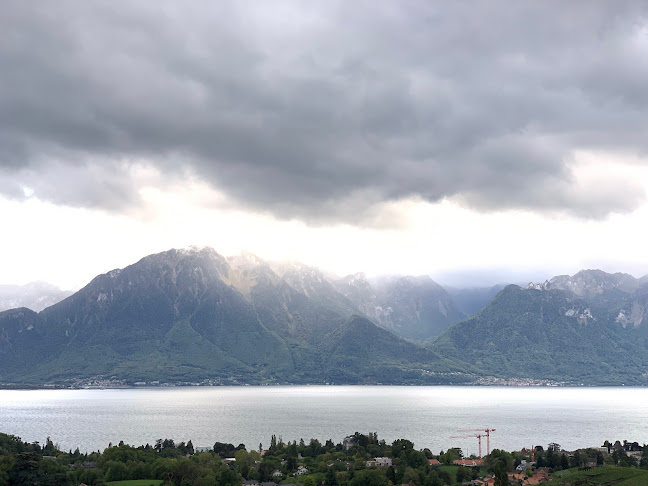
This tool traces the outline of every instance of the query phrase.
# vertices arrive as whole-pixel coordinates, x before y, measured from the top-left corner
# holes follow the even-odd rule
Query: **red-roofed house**
[[[539,474],[537,473],[532,476],[528,478],[525,479],[522,484],[525,486],[532,486],[537,485],[543,482],[549,481],[551,479],[546,475],[541,473]]]
[[[521,473],[508,473],[508,477],[509,481],[521,481],[525,479],[525,474]]]
[[[457,460],[453,461],[453,464],[456,465],[468,467],[479,467],[483,465],[483,459],[460,459],[462,460]]]
[[[486,477],[482,480],[478,479],[473,481],[473,485],[474,484],[478,486],[494,486],[495,480],[493,477],[487,476],[489,477]]]

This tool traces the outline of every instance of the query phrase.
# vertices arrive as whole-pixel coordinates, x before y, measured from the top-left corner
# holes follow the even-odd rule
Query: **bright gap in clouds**
[[[45,280],[67,289],[78,289],[99,273],[128,265],[151,253],[193,245],[210,246],[225,256],[248,250],[268,260],[300,261],[341,275],[362,271],[370,275],[391,274],[428,274],[442,283],[457,285],[484,285],[500,282],[536,280],[566,273],[572,274],[583,268],[600,268],[609,272],[623,271],[638,276],[648,273],[644,224],[648,219],[648,208],[645,204],[631,214],[609,216],[606,220],[581,220],[555,213],[537,214],[522,210],[479,214],[448,200],[434,204],[414,199],[384,203],[376,209],[376,226],[363,227],[340,224],[314,227],[298,221],[280,221],[269,215],[234,207],[226,198],[195,178],[163,183],[161,175],[141,164],[133,168],[134,179],[140,186],[141,208],[129,214],[56,206],[33,198],[23,202],[0,199],[4,227],[9,228],[3,241],[1,283],[23,284],[35,280]],[[648,190],[648,170],[639,159],[611,157],[582,152],[574,155],[575,198],[580,192],[612,187]]]

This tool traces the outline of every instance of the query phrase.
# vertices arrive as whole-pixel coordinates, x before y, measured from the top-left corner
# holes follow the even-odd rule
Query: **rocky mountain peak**
[[[616,289],[623,292],[631,292],[640,286],[640,282],[632,276],[628,274],[622,273],[609,274],[601,270],[593,269],[582,270],[572,276],[564,275],[554,277],[545,284],[545,288],[550,289],[568,290],[582,297],[591,298],[604,292]]]
[[[354,274],[346,276],[339,280],[341,284],[351,286],[366,286],[370,285],[367,277],[364,272],[359,272]]]

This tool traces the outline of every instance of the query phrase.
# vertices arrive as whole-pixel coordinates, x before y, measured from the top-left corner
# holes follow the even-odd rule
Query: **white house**
[[[343,445],[345,448],[345,450],[348,450],[352,448],[355,444],[355,437],[353,436],[348,436],[343,439]]]
[[[385,468],[392,466],[392,458],[386,457],[378,457],[371,461],[366,461],[366,467],[368,468],[372,467]]]

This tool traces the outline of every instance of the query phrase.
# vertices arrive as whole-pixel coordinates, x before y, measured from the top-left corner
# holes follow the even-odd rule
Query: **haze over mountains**
[[[268,263],[250,254],[227,258],[208,248],[194,248],[153,254],[126,268],[99,275],[80,291],[38,313],[23,307],[0,312],[0,383],[31,383],[66,382],[96,378],[138,381],[241,383],[469,383],[488,378],[548,380],[594,384],[645,384],[648,371],[648,279],[593,270],[582,271],[572,277],[562,276],[523,288],[513,285],[501,289],[446,290],[428,277],[398,277],[370,280],[362,273],[339,279],[309,266]],[[485,308],[470,318],[466,317],[488,303]]]
[[[25,285],[0,285],[0,311],[21,307],[25,307],[38,312],[58,302],[71,295],[73,291],[65,291],[53,285],[43,282],[32,282]]]

